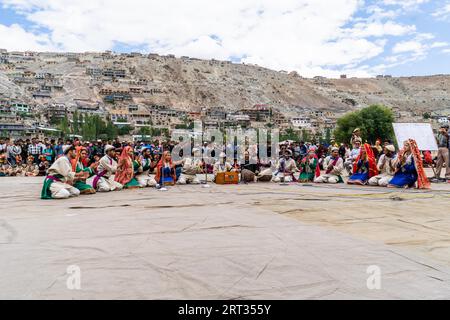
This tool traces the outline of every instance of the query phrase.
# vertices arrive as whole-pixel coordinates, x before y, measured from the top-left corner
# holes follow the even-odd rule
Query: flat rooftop
[[[43,178],[6,178],[0,178],[0,299],[450,299],[450,184],[433,185],[433,191],[400,190],[366,187],[292,184],[287,186],[269,183],[228,186],[211,185],[209,189],[198,186],[175,186],[164,192],[153,189],[130,190],[61,200],[39,200]],[[70,290],[67,285],[69,266],[76,266],[81,272],[81,290]],[[372,290],[367,287],[369,266],[375,266],[380,271],[381,288]]]

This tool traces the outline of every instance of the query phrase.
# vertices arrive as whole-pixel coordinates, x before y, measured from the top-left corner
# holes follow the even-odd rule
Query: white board
[[[393,125],[395,134],[397,141],[399,147],[402,148],[404,141],[410,139],[414,139],[417,143],[418,146],[421,151],[427,150],[432,151],[437,151],[438,149],[437,143],[430,123],[394,123]]]

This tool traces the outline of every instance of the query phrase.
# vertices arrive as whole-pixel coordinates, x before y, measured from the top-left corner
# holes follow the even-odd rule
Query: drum
[[[221,173],[217,173],[215,181],[215,183],[220,185],[237,184],[239,183],[239,173],[237,172],[219,172]]]

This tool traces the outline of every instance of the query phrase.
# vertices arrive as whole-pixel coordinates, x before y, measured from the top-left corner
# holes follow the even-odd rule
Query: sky
[[[304,77],[324,76],[337,77],[344,73],[351,77],[371,77],[380,74],[399,76],[450,74],[450,0],[258,0],[163,0],[0,0],[0,48],[21,51],[58,51],[79,52],[112,50],[119,53],[128,52],[171,54],[208,59],[230,60],[237,63],[257,64],[275,70],[296,71]]]

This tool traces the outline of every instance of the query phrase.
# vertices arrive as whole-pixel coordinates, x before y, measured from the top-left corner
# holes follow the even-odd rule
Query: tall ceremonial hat
[[[361,128],[355,128],[353,131],[353,133],[355,133],[361,130],[359,129]]]
[[[105,153],[106,153],[111,150],[115,150],[115,147],[111,145],[106,145],[104,149]]]
[[[387,145],[385,148],[389,151],[392,152],[396,152],[394,151],[396,150],[394,145],[390,144],[391,145]]]
[[[75,149],[74,148],[72,145],[66,145],[64,146],[63,146],[62,150],[64,154],[66,154],[70,151]]]

